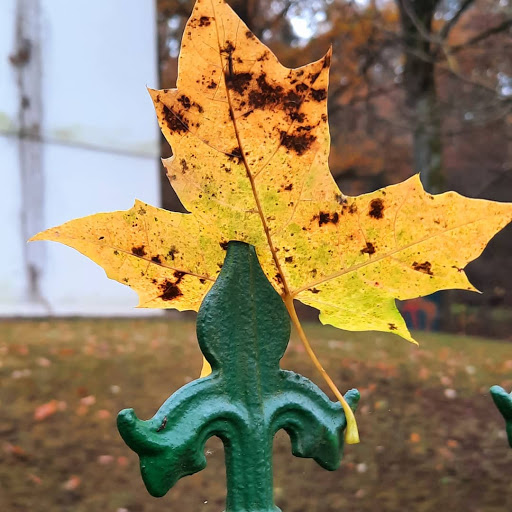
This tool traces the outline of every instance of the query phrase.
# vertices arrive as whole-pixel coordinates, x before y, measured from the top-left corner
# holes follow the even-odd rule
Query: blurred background
[[[193,317],[134,309],[136,295],[130,289],[107,279],[101,269],[72,250],[57,244],[26,244],[26,240],[42,229],[91,213],[131,208],[135,198],[173,210],[183,210],[162,169],[160,158],[173,154],[159,132],[146,87],[174,88],[181,35],[193,5],[193,0],[73,0],[1,0],[0,5],[0,231],[5,248],[0,253],[0,511],[155,511],[177,506],[184,510],[223,510],[223,453],[218,439],[207,442],[208,469],[181,482],[162,501],[147,496],[138,473],[137,458],[120,442],[114,424],[118,409],[134,406],[139,417],[149,418],[171,392],[198,375],[201,358],[196,346]],[[353,196],[398,182],[420,171],[425,188],[435,194],[451,189],[467,196],[512,201],[512,2],[505,0],[227,0],[256,35],[273,50],[285,66],[296,67],[319,58],[333,45],[328,117],[332,137],[331,170],[343,193]],[[284,511],[390,510],[499,512],[512,509],[512,451],[507,449],[503,423],[486,391],[494,383],[512,390],[512,226],[495,236],[479,260],[466,267],[471,281],[483,294],[451,291],[399,305],[411,328],[422,345],[419,350],[394,337],[372,333],[354,334],[315,325],[316,313],[303,309],[310,334],[326,368],[343,389],[355,386],[363,391],[359,419],[363,444],[348,447],[342,469],[328,474],[310,461],[293,459],[286,435],[277,436],[275,460],[276,501]],[[283,365],[320,381],[294,338]]]

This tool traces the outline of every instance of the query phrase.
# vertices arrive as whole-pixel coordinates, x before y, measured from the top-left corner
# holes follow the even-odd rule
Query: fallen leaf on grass
[[[12,455],[18,458],[23,459],[27,457],[27,455],[25,451],[21,446],[12,444],[8,442],[7,442],[3,444],[3,452],[9,455]]]
[[[29,349],[27,345],[11,345],[10,347],[10,351],[19,355],[25,356],[29,354]]]
[[[51,361],[48,359],[44,357],[39,357],[37,360],[37,364],[42,367],[45,368],[50,366],[51,365]]]
[[[419,433],[413,432],[410,435],[409,441],[412,443],[418,443],[421,441],[421,437]]]
[[[119,456],[118,458],[117,456],[117,465],[122,468],[123,468],[127,467],[129,463],[129,459],[127,457],[123,456]]]
[[[101,409],[96,412],[96,417],[99,419],[103,420],[108,419],[112,416],[111,412],[105,409]]]
[[[41,478],[34,474],[30,473],[27,476],[28,479],[33,483],[37,485],[41,485],[43,481]]]
[[[89,407],[85,405],[81,404],[77,407],[76,411],[76,415],[79,416],[85,416],[89,411]]]
[[[32,373],[33,372],[29,369],[23,369],[21,370],[14,370],[11,374],[11,378],[16,380],[19,379],[27,377],[29,377]]]
[[[111,455],[100,455],[97,460],[100,465],[107,465],[113,462],[114,461],[114,457]]]
[[[76,490],[81,484],[81,479],[80,477],[76,475],[72,475],[63,485],[63,489],[70,491]]]
[[[72,348],[62,348],[57,350],[57,352],[59,356],[64,357],[68,357],[73,356],[76,352],[76,350]]]
[[[96,397],[93,395],[89,395],[80,399],[80,403],[83,405],[88,406],[94,405],[96,402]]]
[[[34,421],[42,421],[46,419],[56,413],[56,412],[66,410],[67,406],[66,402],[62,401],[58,401],[54,399],[48,402],[37,407],[34,412]]]

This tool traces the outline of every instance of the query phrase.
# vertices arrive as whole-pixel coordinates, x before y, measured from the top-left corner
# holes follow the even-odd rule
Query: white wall
[[[38,3],[40,14],[40,36],[42,74],[40,88],[42,110],[40,135],[42,140],[41,163],[43,186],[29,192],[21,177],[17,120],[21,95],[16,79],[20,69],[13,66],[9,59],[16,47],[16,0],[1,0],[0,5],[0,174],[2,190],[0,205],[0,235],[6,250],[0,250],[0,315],[65,314],[124,315],[145,312],[133,309],[137,302],[136,294],[128,288],[106,278],[102,269],[72,249],[51,242],[36,242],[45,246],[36,260],[41,272],[38,278],[40,298],[31,293],[24,232],[20,221],[22,208],[31,208],[30,193],[42,199],[41,218],[35,221],[43,227],[50,227],[74,218],[98,212],[131,208],[135,197],[155,205],[159,205],[159,135],[152,105],[145,86],[158,86],[156,16],[153,2],[136,0],[24,0]]]

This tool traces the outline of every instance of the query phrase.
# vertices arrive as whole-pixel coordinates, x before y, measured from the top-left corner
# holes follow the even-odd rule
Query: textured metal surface
[[[290,332],[290,320],[282,300],[263,274],[253,247],[240,242],[230,242],[223,268],[215,284],[203,302],[197,320],[198,340],[203,353],[212,366],[212,373],[181,388],[164,403],[154,417],[147,421],[138,420],[132,409],[121,411],[118,417],[118,428],[127,445],[139,455],[142,475],[148,491],[154,496],[162,496],[181,478],[199,471],[205,467],[204,444],[210,436],[218,436],[224,443],[228,492],[226,507],[227,512],[269,512],[279,510],[273,502],[272,457],[273,437],[278,430],[285,429],[291,437],[293,455],[313,459],[325,469],[334,470],[340,465],[344,442],[345,417],[340,404],[332,401],[312,382],[298,374],[280,369],[279,362],[288,344]],[[360,398],[357,390],[351,390],[344,396],[353,409]]]
[[[495,404],[500,412],[503,416],[505,420],[506,424],[506,430],[510,447],[512,448],[512,394],[508,394],[502,387],[495,385],[490,388],[490,392]]]

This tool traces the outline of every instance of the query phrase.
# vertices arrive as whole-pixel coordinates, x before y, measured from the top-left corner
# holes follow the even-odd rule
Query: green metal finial
[[[205,467],[204,444],[212,436],[218,436],[224,443],[228,487],[226,512],[278,512],[273,500],[272,457],[273,437],[278,430],[285,429],[291,437],[293,455],[312,458],[329,471],[339,467],[344,443],[345,416],[340,404],[333,402],[309,380],[293,372],[281,370],[278,364],[289,342],[290,320],[282,300],[266,278],[259,264],[253,247],[240,242],[230,242],[223,268],[215,284],[202,303],[197,321],[198,340],[202,351],[212,367],[212,373],[181,388],[167,400],[153,418],[147,421],[140,421],[131,409],[120,411],[118,418],[118,428],[127,445],[139,455],[142,475],[148,491],[154,496],[162,496],[181,478],[199,471]],[[351,390],[344,396],[353,409],[360,398],[357,390]]]
[[[503,416],[505,420],[506,424],[506,428],[508,439],[509,444],[512,449],[512,393],[508,394],[501,386],[495,385],[490,388],[490,392],[495,404],[500,412]]]

